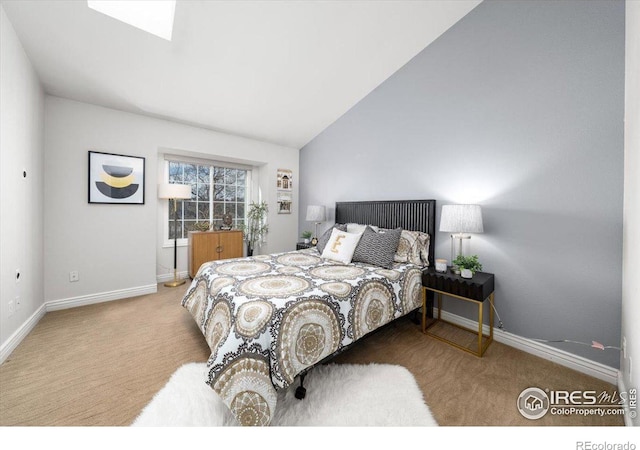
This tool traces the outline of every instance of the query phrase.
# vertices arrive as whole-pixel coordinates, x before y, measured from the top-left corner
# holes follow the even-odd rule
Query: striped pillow
[[[390,230],[381,230],[377,232],[368,225],[362,235],[353,255],[352,261],[357,262],[361,262],[386,268],[391,268],[394,261],[394,256],[396,252],[402,230],[401,228]]]

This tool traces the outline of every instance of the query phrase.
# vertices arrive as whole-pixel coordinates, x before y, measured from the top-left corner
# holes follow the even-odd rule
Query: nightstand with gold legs
[[[486,350],[493,340],[494,306],[494,274],[479,272],[474,275],[472,279],[466,279],[450,273],[440,273],[432,269],[426,269],[423,273],[423,302],[422,329],[423,333],[482,358]],[[442,295],[474,303],[478,306],[478,325],[476,329],[464,327],[441,318],[442,304]],[[471,333],[477,334],[477,351],[429,331],[432,327],[439,323],[445,323]],[[431,323],[427,324],[427,304],[426,299],[428,290],[437,293],[437,316]],[[485,299],[489,299],[489,334],[483,334],[483,323],[484,317],[483,308]]]

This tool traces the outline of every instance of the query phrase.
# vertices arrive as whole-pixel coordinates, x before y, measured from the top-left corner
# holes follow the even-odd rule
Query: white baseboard
[[[98,303],[115,300],[150,294],[157,293],[157,284],[124,289],[81,296],[45,302],[47,312],[48,311],[53,311],[88,305]]]
[[[157,274],[156,278],[158,283],[162,283],[170,281],[174,280],[173,279],[173,273],[169,273],[167,274]],[[183,271],[181,272],[177,272],[177,275],[178,279],[187,279],[188,282],[189,280],[189,276],[188,271]]]
[[[2,364],[22,341],[33,329],[44,315],[46,312],[46,305],[42,304],[8,339],[0,347],[0,364]]]
[[[618,381],[618,369],[611,367],[553,347],[540,342],[519,336],[499,329],[494,326],[494,340],[496,341],[561,365],[607,382],[616,385]],[[476,329],[478,326],[477,322],[443,310],[442,313],[442,319],[467,328]],[[489,326],[485,324],[482,331],[487,334],[489,333]],[[434,316],[437,312],[437,308],[434,308]]]

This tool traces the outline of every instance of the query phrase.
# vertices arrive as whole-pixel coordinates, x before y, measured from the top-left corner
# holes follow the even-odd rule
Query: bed
[[[322,236],[317,248],[237,259],[208,262],[201,266],[182,300],[182,304],[192,315],[211,349],[205,380],[229,408],[241,425],[269,425],[276,407],[277,390],[288,387],[314,366],[329,359],[363,337],[396,319],[412,312],[422,305],[421,275],[424,266],[433,264],[435,220],[435,200],[409,200],[405,201],[343,202],[336,203],[335,224],[349,224],[351,233],[346,233],[346,225],[335,225]],[[357,227],[359,243],[352,262],[347,263],[332,259],[328,249],[343,249],[354,232],[352,226]],[[378,246],[380,238],[392,243],[395,236],[400,236],[393,261],[380,263]],[[370,243],[373,238],[374,246],[366,248],[365,241]]]

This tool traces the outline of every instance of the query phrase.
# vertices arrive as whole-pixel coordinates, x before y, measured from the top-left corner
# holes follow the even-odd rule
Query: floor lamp
[[[158,190],[160,200],[161,199],[168,199],[169,201],[173,200],[174,216],[174,280],[163,284],[168,287],[176,287],[185,283],[185,280],[178,280],[177,273],[177,200],[182,199],[182,200],[191,199],[191,186],[183,184],[160,184]]]

